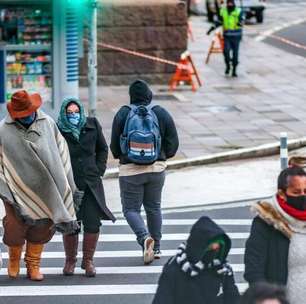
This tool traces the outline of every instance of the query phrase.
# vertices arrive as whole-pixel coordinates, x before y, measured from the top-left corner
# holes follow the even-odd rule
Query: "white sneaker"
[[[143,253],[144,263],[146,265],[151,264],[154,259],[154,249],[153,251],[154,245],[154,239],[150,237],[147,237],[144,242],[144,249]]]
[[[161,259],[162,253],[160,249],[155,249],[154,252],[154,258],[157,259]]]

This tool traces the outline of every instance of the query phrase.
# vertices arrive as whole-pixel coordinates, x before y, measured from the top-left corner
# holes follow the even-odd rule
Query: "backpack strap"
[[[160,105],[152,104],[153,103],[150,104],[146,106],[148,110],[152,110],[158,106]]]
[[[128,113],[125,121],[123,130],[122,135],[126,136],[127,134],[127,123],[129,119],[131,110],[133,109],[132,106],[133,105],[125,105],[121,108],[124,108],[125,107],[129,109],[129,112]]]

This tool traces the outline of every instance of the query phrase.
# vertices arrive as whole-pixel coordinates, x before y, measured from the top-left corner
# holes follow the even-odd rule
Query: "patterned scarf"
[[[67,133],[71,133],[76,140],[79,141],[79,137],[82,129],[86,123],[86,119],[84,107],[80,101],[76,98],[71,97],[73,98],[67,98],[63,101],[58,119],[57,124],[59,129],[63,132]],[[78,106],[80,110],[80,121],[78,125],[76,126],[70,123],[67,117],[67,106],[71,103],[75,103],[73,104],[79,105]]]
[[[211,262],[209,264],[205,264],[201,261],[199,261],[195,263],[191,263],[188,259],[186,252],[186,244],[182,243],[178,248],[176,256],[174,256],[170,262],[171,263],[174,259],[181,268],[181,270],[187,274],[192,277],[198,276],[203,270],[214,269],[215,269],[218,274],[221,275],[225,275],[230,276],[234,273],[233,272],[231,267],[227,262],[223,263],[218,259],[215,259]]]

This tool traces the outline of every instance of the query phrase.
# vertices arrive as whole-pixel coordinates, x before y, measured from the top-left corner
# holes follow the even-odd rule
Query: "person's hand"
[[[216,29],[213,25],[211,28],[210,26],[210,28],[207,32],[206,34],[208,35],[212,34],[210,33]]]
[[[76,212],[78,211],[81,205],[84,195],[84,191],[76,190],[73,195],[73,199]]]

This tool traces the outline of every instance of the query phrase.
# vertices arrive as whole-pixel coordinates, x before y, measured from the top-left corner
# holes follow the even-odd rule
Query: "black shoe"
[[[227,65],[225,71],[225,75],[229,75],[230,71],[230,67],[231,66]]]
[[[234,78],[238,77],[236,70],[236,69],[234,66],[232,73],[232,77],[236,77]]]

